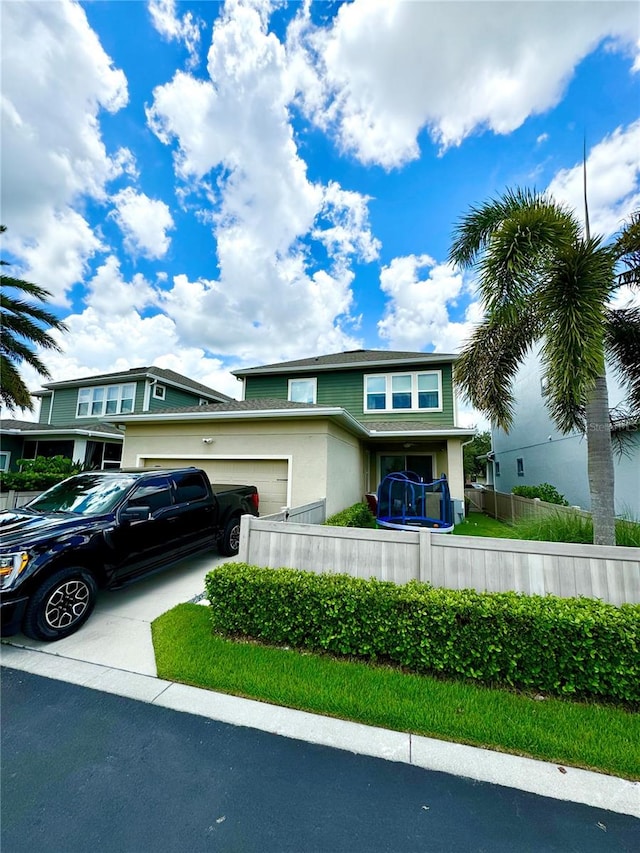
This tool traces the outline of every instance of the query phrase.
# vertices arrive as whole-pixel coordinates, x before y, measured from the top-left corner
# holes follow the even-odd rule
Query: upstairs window
[[[522,458],[517,458],[516,460],[517,472],[517,476],[521,477],[522,475],[523,477],[525,472],[524,467],[524,459]]]
[[[417,373],[365,375],[364,412],[375,412],[382,411],[391,412],[412,411],[440,411],[442,407],[442,380],[440,370]]]
[[[165,400],[166,390],[165,386],[156,384],[153,387],[153,397],[161,400]]]
[[[106,415],[125,414],[133,411],[135,394],[135,384],[103,386],[91,388],[83,388],[79,390],[78,395],[76,417],[102,417]]]
[[[310,378],[308,379],[295,379],[289,380],[288,397],[288,401],[302,403],[315,404],[317,392],[317,378]]]

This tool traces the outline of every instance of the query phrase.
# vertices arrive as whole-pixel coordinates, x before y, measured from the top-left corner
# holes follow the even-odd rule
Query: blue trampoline
[[[444,474],[437,480],[425,484],[416,473],[409,471],[389,473],[380,484],[377,495],[377,524],[384,528],[402,530],[414,530],[421,527],[425,527],[439,533],[449,533],[454,529],[452,504],[447,479]]]

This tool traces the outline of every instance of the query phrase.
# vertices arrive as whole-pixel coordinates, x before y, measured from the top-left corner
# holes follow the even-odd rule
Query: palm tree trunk
[[[591,508],[594,532],[594,544],[605,545],[615,545],[614,467],[609,417],[608,396],[606,377],[603,373],[597,380],[593,391],[586,405],[587,446],[588,476],[591,500]]]

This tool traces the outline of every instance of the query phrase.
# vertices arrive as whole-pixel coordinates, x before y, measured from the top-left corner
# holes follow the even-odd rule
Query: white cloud
[[[166,232],[175,226],[168,207],[163,201],[150,198],[143,193],[139,193],[131,187],[127,187],[116,194],[112,200],[116,208],[111,214],[123,232],[125,245],[128,251],[133,254],[141,253],[148,258],[162,258],[168,250],[171,241]]]
[[[79,313],[64,318],[69,330],[67,334],[53,333],[63,348],[61,353],[49,351],[42,357],[56,381],[124,370],[134,367],[155,365],[173,370],[237,398],[240,389],[238,383],[223,366],[221,360],[210,356],[202,349],[184,344],[172,319],[163,314],[143,318],[134,310],[122,313],[105,313],[102,305],[91,306]],[[21,372],[29,389],[36,390],[42,386],[43,378],[26,365]]]
[[[306,3],[289,32],[289,48],[293,56],[291,70],[306,113],[322,128],[333,130],[341,146],[363,162],[393,168],[419,156],[418,134],[426,128],[435,142],[444,148],[459,144],[470,134],[486,128],[500,135],[514,131],[531,115],[543,113],[558,103],[578,63],[602,41],[610,38],[617,48],[632,51],[640,26],[634,2],[454,2],[403,2],[399,0],[356,0],[341,6],[330,28],[312,26]]]
[[[456,352],[472,330],[472,323],[478,318],[474,302],[468,307],[465,322],[451,322],[449,314],[449,307],[455,306],[465,290],[463,277],[448,264],[438,264],[428,255],[412,255],[393,259],[390,264],[382,269],[380,277],[381,289],[389,298],[383,319],[378,322],[378,331],[381,338],[388,342],[390,349],[407,350],[433,350],[437,352]]]
[[[24,273],[52,291],[56,300],[64,305],[66,289],[80,279],[92,254],[99,249],[101,243],[75,205],[85,196],[102,202],[106,197],[105,184],[122,171],[132,169],[132,155],[123,148],[110,158],[101,137],[98,119],[101,111],[116,112],[127,103],[127,84],[123,72],[115,68],[89,25],[84,11],[78,4],[62,0],[54,3],[3,3],[2,8],[2,155],[1,164],[2,210],[8,248],[28,262]]]
[[[353,334],[358,319],[351,316],[353,275],[349,266],[353,259],[367,262],[376,258],[380,246],[369,229],[367,198],[331,182],[327,187],[310,181],[294,137],[288,110],[294,94],[285,49],[274,34],[267,31],[269,4],[229,2],[215,24],[208,59],[209,81],[200,80],[178,71],[171,82],[154,90],[154,100],[147,112],[149,125],[164,144],[173,145],[176,174],[186,182],[206,183],[214,210],[205,216],[212,224],[216,241],[219,276],[191,281],[185,275],[174,276],[173,287],[163,294],[164,308],[172,315],[185,338],[223,355],[239,355],[244,361],[273,361],[301,354],[358,346]],[[321,265],[314,264],[308,245],[315,242],[324,245],[329,260]]]
[[[587,186],[590,225],[592,233],[608,237],[617,232],[623,221],[635,210],[640,209],[640,119],[626,128],[618,128],[591,149],[586,162]],[[579,163],[571,169],[565,169],[555,175],[548,188],[549,193],[557,200],[569,205],[582,217],[584,213],[584,201],[583,164]]]
[[[88,269],[88,262],[93,255],[104,248],[102,242],[83,217],[74,210],[65,206],[59,211],[43,209],[37,221],[37,241],[32,241],[27,237],[17,239],[11,228],[6,233],[8,247],[21,258],[24,266],[23,277],[36,283],[51,292],[53,304],[68,306],[67,291],[74,283],[83,279]]]
[[[189,66],[193,68],[198,62],[198,51],[200,44],[200,30],[203,24],[193,17],[192,13],[188,12],[180,18],[176,14],[176,0],[149,0],[148,6],[153,25],[162,36],[169,41],[175,40],[183,43],[189,54]]]
[[[86,304],[97,313],[112,318],[122,317],[134,311],[140,311],[150,306],[156,305],[158,301],[157,295],[153,288],[140,273],[135,274],[130,282],[126,282],[121,273],[119,260],[111,254],[102,265],[98,267],[95,274],[87,284]]]

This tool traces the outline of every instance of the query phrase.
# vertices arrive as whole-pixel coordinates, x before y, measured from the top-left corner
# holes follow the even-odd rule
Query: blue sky
[[[69,333],[60,338],[62,352],[43,356],[55,380],[153,364],[179,371],[236,397],[239,387],[230,369],[356,348],[458,352],[481,313],[472,277],[448,266],[447,255],[455,222],[469,207],[516,185],[542,189],[581,209],[582,150],[586,139],[592,229],[611,237],[627,214],[640,206],[640,19],[636,2],[425,0],[283,3],[264,0],[195,3],[166,1],[86,2],[2,2],[2,222],[8,226],[2,251],[17,272],[51,290],[54,309],[68,323]],[[24,370],[30,388],[40,388],[40,377]]]

